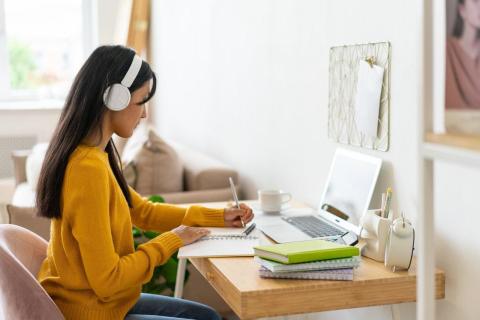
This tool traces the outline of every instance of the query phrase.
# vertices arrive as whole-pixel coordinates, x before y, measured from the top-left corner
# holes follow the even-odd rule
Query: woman
[[[446,85],[445,102],[447,110],[456,109],[461,109],[480,110],[480,1],[476,0],[459,0],[457,7],[457,14],[452,37],[447,38],[446,63]]]
[[[111,137],[113,133],[125,138],[130,137],[141,119],[146,117],[145,103],[151,99],[156,90],[156,78],[149,65],[135,54],[133,50],[120,46],[103,46],[96,49],[87,60],[75,78],[46,155],[39,180],[36,201],[39,215],[52,218],[50,241],[46,258],[38,274],[39,281],[68,319],[176,319],[180,318],[199,319],[220,319],[219,315],[211,308],[194,302],[155,295],[140,294],[142,284],[150,280],[155,267],[166,262],[179,247],[189,244],[208,234],[208,230],[192,226],[239,226],[253,219],[252,209],[242,204],[240,209],[210,209],[194,205],[187,209],[165,204],[154,204],[145,200],[126,184],[119,166],[120,161]],[[161,235],[133,250],[132,223],[141,228],[162,231]]]

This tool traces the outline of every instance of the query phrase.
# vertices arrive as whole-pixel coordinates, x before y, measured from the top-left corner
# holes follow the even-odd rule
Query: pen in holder
[[[392,222],[390,219],[382,217],[380,215],[381,210],[368,210],[361,219],[361,229],[360,236],[365,242],[365,246],[362,251],[362,255],[383,263],[385,257],[385,250],[390,227]],[[391,210],[387,216],[392,216]]]

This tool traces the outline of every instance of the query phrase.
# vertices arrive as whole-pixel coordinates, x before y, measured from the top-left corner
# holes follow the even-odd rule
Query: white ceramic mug
[[[270,190],[265,189],[258,191],[258,198],[260,205],[262,211],[267,212],[280,212],[282,208],[282,205],[290,201],[292,197],[290,193],[283,192],[282,190],[274,190],[270,189]]]

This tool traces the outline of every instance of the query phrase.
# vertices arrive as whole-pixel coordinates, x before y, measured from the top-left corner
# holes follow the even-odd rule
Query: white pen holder
[[[368,210],[364,215],[360,221],[361,229],[360,237],[365,241],[365,246],[362,251],[362,255],[383,263],[385,257],[385,250],[390,227],[392,222],[389,218],[384,218],[379,215],[380,210]],[[393,214],[390,211],[390,216]]]

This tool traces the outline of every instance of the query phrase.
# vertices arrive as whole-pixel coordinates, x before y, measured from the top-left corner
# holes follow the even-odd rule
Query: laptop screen
[[[329,175],[319,207],[345,220],[354,225],[358,226],[360,219],[364,212],[368,209],[380,170],[381,164],[381,159],[350,151],[343,149],[337,149],[330,170]]]

